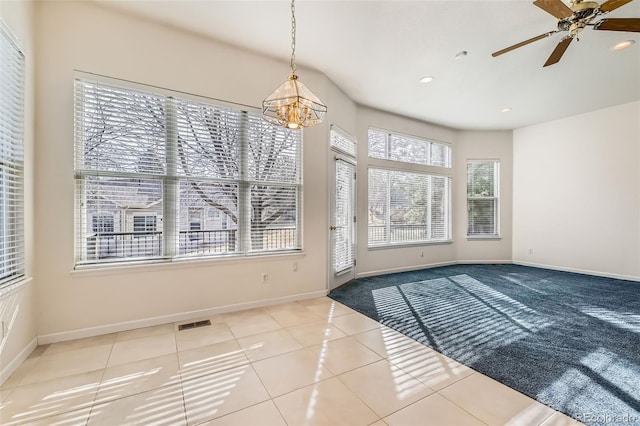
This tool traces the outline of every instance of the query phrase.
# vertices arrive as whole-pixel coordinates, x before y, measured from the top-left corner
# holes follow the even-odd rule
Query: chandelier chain
[[[292,52],[291,57],[291,61],[290,66],[291,64],[292,75],[294,75],[297,68],[295,62],[296,35],[296,30],[295,7],[295,0],[291,0],[291,34],[292,40],[291,44]]]

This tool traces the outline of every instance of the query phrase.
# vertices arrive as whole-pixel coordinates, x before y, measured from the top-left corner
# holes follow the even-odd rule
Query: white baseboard
[[[17,356],[5,365],[4,365],[0,371],[0,385],[2,385],[15,371],[29,356],[36,348],[38,343],[37,337],[34,337],[20,352]]]
[[[427,269],[445,266],[455,265],[457,263],[454,261],[448,261],[450,262],[431,263],[433,264],[416,265],[404,267],[387,269],[356,273],[356,278],[362,278],[372,276],[382,275],[401,272],[414,271],[422,269]]]
[[[575,273],[587,275],[631,281],[640,282],[640,277],[636,276],[630,276],[617,274],[613,274],[599,271],[587,270],[583,269],[562,267],[553,265],[542,264],[530,262],[516,261],[511,262],[515,265],[527,266],[558,271]]]
[[[77,339],[90,337],[140,328],[153,326],[205,317],[224,313],[256,308],[307,299],[326,296],[329,291],[326,290],[312,292],[256,301],[223,306],[148,318],[104,325],[55,333],[40,335],[37,338],[37,344],[42,345]]]
[[[513,264],[513,260],[459,260],[454,263],[464,265],[481,264]]]

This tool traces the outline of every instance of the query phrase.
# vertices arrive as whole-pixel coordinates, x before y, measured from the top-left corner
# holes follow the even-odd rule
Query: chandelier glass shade
[[[270,95],[263,102],[263,118],[267,121],[271,123],[292,129],[314,126],[322,122],[326,115],[327,108],[313,92],[309,89],[300,81],[295,73],[296,69],[295,60],[295,38],[296,32],[295,9],[294,0],[291,1],[292,22],[292,38],[291,73],[288,79],[283,83]]]

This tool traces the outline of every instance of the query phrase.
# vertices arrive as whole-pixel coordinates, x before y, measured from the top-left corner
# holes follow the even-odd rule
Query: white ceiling
[[[423,1],[297,0],[296,5],[297,31],[296,60],[298,64],[316,69],[325,74],[358,103],[443,125],[463,129],[511,129],[616,105],[640,99],[640,33],[585,30],[577,43],[573,42],[559,63],[546,68],[542,66],[564,33],[555,35],[495,58],[491,57],[492,52],[555,29],[556,19],[528,1],[518,0]],[[105,5],[278,58],[288,63],[290,52],[290,5],[288,1],[155,0],[135,1],[97,0]],[[636,0],[610,13],[607,17],[640,17],[640,0]],[[629,39],[637,41],[632,47],[618,52],[611,50],[614,44]],[[426,75],[436,76],[431,84],[420,84],[417,79]],[[463,50],[469,51],[466,57],[456,60],[454,55]],[[505,106],[513,109],[508,113],[499,112]]]

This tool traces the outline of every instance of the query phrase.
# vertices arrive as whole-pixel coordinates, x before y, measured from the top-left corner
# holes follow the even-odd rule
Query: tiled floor
[[[161,425],[376,425],[571,425],[577,422],[390,329],[328,298],[320,298],[214,316],[210,326],[179,331],[176,323],[39,347],[0,389],[0,424],[5,425],[97,425],[118,426],[130,424]]]

